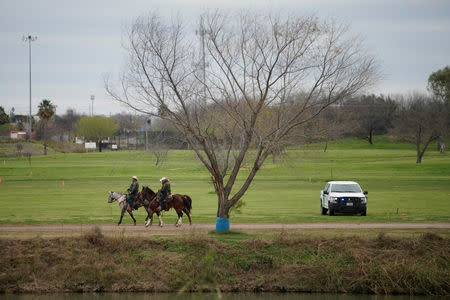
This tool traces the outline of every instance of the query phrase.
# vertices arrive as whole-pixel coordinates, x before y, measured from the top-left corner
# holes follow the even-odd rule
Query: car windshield
[[[358,184],[333,184],[331,187],[331,192],[342,192],[340,193],[347,192],[352,192],[361,193],[361,189]]]

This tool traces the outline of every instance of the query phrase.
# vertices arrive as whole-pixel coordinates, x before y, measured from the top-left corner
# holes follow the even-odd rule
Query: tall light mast
[[[32,98],[31,85],[31,42],[37,40],[37,36],[33,36],[29,35],[27,36],[23,36],[23,41],[28,41],[29,47],[29,125],[28,127],[29,131],[28,140],[31,140],[32,132],[32,117],[31,113],[32,109],[31,98]]]

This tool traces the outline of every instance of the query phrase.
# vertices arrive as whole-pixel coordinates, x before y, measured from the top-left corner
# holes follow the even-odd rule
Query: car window
[[[361,193],[361,188],[356,184],[333,184],[331,187],[331,192],[352,192]]]
[[[329,183],[327,183],[324,190],[329,191]]]

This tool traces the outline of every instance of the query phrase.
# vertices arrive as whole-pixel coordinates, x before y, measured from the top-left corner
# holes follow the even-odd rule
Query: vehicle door
[[[330,185],[328,182],[325,187],[323,191],[321,193],[322,208],[323,207],[328,209],[328,196],[327,194],[323,192],[324,191],[327,191],[329,195],[330,189]]]

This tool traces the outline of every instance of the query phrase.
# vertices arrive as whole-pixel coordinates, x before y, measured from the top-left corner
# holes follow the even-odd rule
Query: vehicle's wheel
[[[321,213],[322,215],[326,215],[328,210],[329,209],[327,209],[322,206],[322,202],[320,205],[321,209]]]
[[[366,211],[365,209],[362,213],[361,211],[361,216],[366,216]]]

